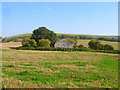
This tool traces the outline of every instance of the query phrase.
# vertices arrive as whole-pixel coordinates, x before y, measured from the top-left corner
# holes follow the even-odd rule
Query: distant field
[[[68,37],[72,37],[74,40],[76,36],[78,40],[79,38],[79,36],[85,36],[86,38],[90,38],[90,37],[95,39],[102,38],[107,38],[111,39],[112,38],[116,39],[119,37],[117,36],[110,36],[96,35],[91,35],[77,34],[68,34],[60,33],[56,33],[56,35],[60,38],[63,34],[65,37],[63,38]],[[27,37],[30,38],[32,34],[33,33],[24,33],[26,34],[21,34],[8,37],[6,37],[1,41],[5,43],[5,42],[9,42],[13,41],[17,42],[21,42],[23,38]]]
[[[103,41],[101,40],[99,41],[103,44],[107,44],[112,45],[115,50],[118,50],[118,42]],[[91,40],[80,39],[78,40],[77,41],[79,46],[81,44],[85,46],[86,47],[88,47],[88,42]]]
[[[8,49],[9,47],[20,46],[20,43],[10,42],[12,43],[5,43],[3,44],[2,57],[2,83],[3,88],[66,88],[97,88],[95,87],[104,88],[118,88],[118,55],[116,54],[99,53],[87,52],[70,52],[50,51],[41,51],[21,50],[12,50]]]

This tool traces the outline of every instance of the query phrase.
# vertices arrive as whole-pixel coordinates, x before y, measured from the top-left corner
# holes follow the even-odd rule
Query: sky
[[[118,35],[118,3],[116,2],[2,2],[2,35],[3,37],[7,37],[20,34],[28,33],[32,33],[34,29],[36,29],[40,27],[45,27],[55,32],[56,33],[77,34],[99,35]]]

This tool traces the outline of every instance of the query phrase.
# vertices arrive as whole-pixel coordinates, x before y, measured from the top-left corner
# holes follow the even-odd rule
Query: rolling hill
[[[59,38],[61,39],[69,37],[69,38],[78,39],[95,39],[109,41],[118,41],[118,38],[117,40],[118,36],[111,36],[97,35],[90,35],[76,34],[66,34],[60,33],[56,33]],[[2,39],[2,42],[8,42],[12,41],[17,42],[21,42],[23,38],[27,37],[30,38],[32,34],[33,33],[24,33],[26,34],[21,34],[9,37],[6,37]]]

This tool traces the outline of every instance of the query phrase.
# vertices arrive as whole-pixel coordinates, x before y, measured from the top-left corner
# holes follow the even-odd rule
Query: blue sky
[[[57,3],[53,2],[3,2],[2,5],[2,36],[5,37],[21,34],[27,33],[31,33],[33,30],[43,26],[57,33],[79,34],[99,35],[117,35],[118,33],[118,3],[116,2],[55,2]]]

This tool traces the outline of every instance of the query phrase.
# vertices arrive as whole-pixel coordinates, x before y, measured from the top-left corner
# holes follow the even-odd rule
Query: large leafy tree
[[[52,31],[51,31],[45,27],[39,27],[39,28],[34,30],[32,35],[31,39],[36,39],[34,40],[38,43],[40,39],[47,39],[51,42],[51,46],[54,46],[55,43],[58,39],[57,35]]]

